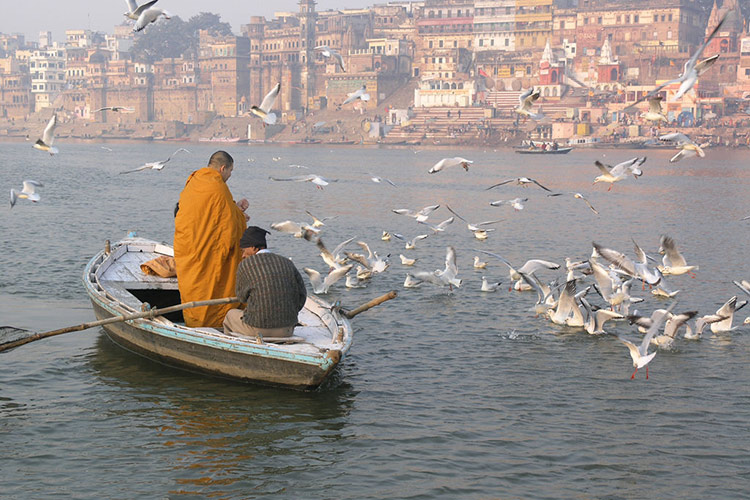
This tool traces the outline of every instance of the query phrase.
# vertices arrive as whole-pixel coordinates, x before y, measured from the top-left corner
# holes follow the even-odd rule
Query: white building
[[[31,75],[32,93],[35,111],[52,106],[57,95],[64,90],[66,83],[66,53],[64,48],[55,44],[45,49],[36,49],[29,58],[29,70]]]
[[[475,51],[515,51],[515,20],[516,4],[515,0],[476,0],[474,14],[474,40],[473,47]]]

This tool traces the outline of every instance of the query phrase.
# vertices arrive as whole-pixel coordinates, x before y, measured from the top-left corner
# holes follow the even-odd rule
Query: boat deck
[[[140,265],[160,255],[174,255],[171,247],[150,243],[141,244],[136,242],[118,246],[113,249],[111,257],[104,259],[89,279],[95,279],[105,294],[128,312],[140,312],[143,302],[130,291],[147,290],[178,290],[177,278],[164,278],[143,273]],[[341,340],[333,338],[340,332],[332,313],[317,301],[308,297],[305,307],[299,314],[298,319],[299,324],[295,329],[292,341],[277,344],[273,343],[263,344],[271,347],[276,346],[290,352],[303,354],[315,354],[340,346]],[[188,328],[182,323],[175,323],[164,317],[160,316],[151,321],[168,328],[186,329],[213,338],[257,345],[257,339],[233,335],[214,328]]]

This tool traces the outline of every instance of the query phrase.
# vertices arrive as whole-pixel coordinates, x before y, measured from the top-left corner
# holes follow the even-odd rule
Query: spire
[[[714,0],[712,9],[711,10],[707,24],[705,34],[706,37],[710,35],[710,34],[718,23],[719,23],[720,17],[719,9],[717,4],[717,0]]]
[[[608,65],[617,64],[617,61],[613,57],[610,43],[608,38],[606,38],[602,47],[600,56],[599,61],[599,65]]]
[[[548,37],[541,59],[540,63],[546,62],[551,65],[557,62],[551,50],[550,41]]]

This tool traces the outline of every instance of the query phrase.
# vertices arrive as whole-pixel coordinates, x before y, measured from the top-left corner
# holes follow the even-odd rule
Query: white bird
[[[726,333],[738,328],[736,327],[732,327],[733,317],[735,312],[746,305],[746,300],[737,304],[737,297],[733,296],[720,308],[716,311],[716,315],[725,318],[719,321],[710,324],[710,328],[713,333]]]
[[[501,284],[501,282],[489,282],[484,275],[483,277],[482,275],[482,281],[481,288],[480,290],[484,292],[495,292],[497,289]]]
[[[635,369],[630,379],[634,379],[638,369],[642,368],[646,365],[646,377],[648,380],[648,363],[656,356],[656,351],[649,354],[648,350],[651,340],[661,327],[671,309],[675,306],[676,302],[673,302],[665,312],[656,315],[650,327],[643,338],[640,344],[636,346],[633,342],[618,336],[618,339],[627,346]]]
[[[366,286],[363,281],[358,278],[355,273],[354,275],[350,274],[346,274],[346,280],[345,284],[346,288],[363,288]]]
[[[531,259],[526,261],[519,269],[515,269],[510,262],[501,255],[483,250],[476,249],[476,251],[498,258],[509,268],[509,276],[511,280],[516,283],[513,287],[509,287],[509,292],[514,288],[517,290],[530,290],[533,288],[523,280],[523,274],[532,275],[538,271],[544,269],[548,269],[555,270],[560,268],[560,265],[553,262],[537,259]]]
[[[138,6],[136,0],[126,0],[126,4],[128,8],[128,12],[124,13],[124,16],[130,19],[134,20],[138,20],[142,12],[154,5],[158,0],[152,0]]]
[[[514,183],[521,186],[526,187],[531,184],[534,184],[546,191],[551,192],[551,190],[544,186],[534,179],[526,177],[517,177],[519,178],[508,179],[492,185],[485,190],[489,190],[509,183]]]
[[[146,163],[138,168],[132,170],[124,171],[120,172],[120,174],[126,174],[146,170],[150,169],[159,171],[163,169],[164,167],[177,153],[182,152],[191,153],[187,149],[179,148],[174,152],[166,159],[161,161],[151,162]]]
[[[426,221],[431,213],[438,209],[441,205],[434,205],[425,207],[418,211],[416,211],[409,209],[394,209],[391,211],[397,214],[403,215],[415,218],[418,222],[422,222]]]
[[[699,145],[683,133],[675,132],[660,136],[659,140],[667,142],[673,142],[678,147],[682,149],[670,159],[670,162],[676,162],[683,158],[687,158],[695,156],[705,157],[704,147],[707,147],[708,143]]]
[[[595,311],[585,298],[581,298],[581,303],[587,313],[587,317],[583,325],[586,332],[592,335],[598,335],[607,333],[603,328],[605,323],[611,320],[620,319],[624,318],[624,316],[616,312],[606,309],[601,308],[596,310]]]
[[[397,185],[389,179],[373,175],[374,174],[368,174],[373,182],[375,183],[379,183],[386,182],[392,186],[397,188]]]
[[[377,252],[371,250],[368,244],[363,241],[358,241],[357,244],[367,252],[368,256],[351,252],[345,252],[345,255],[350,259],[361,264],[363,266],[368,269],[374,274],[383,273],[390,265],[386,255],[385,258],[378,256]]]
[[[333,251],[329,251],[325,246],[321,238],[317,238],[316,245],[320,251],[320,255],[326,264],[331,268],[339,268],[346,264],[347,257],[342,252],[345,246],[352,242],[355,238],[355,236],[344,241],[335,247]]]
[[[57,125],[57,118],[54,112],[43,132],[42,137],[35,142],[32,147],[39,150],[49,152],[50,156],[56,154],[59,152],[58,148],[52,146],[54,139],[54,131]]]
[[[458,270],[456,264],[456,257],[455,250],[451,245],[446,248],[445,268],[442,270],[437,270],[433,272],[428,272],[422,271],[413,273],[414,277],[419,280],[428,282],[440,286],[447,286],[452,289],[453,286],[460,287],[462,280],[457,278]]]
[[[279,95],[281,86],[279,82],[269,91],[263,99],[260,106],[251,106],[249,110],[254,115],[259,117],[263,122],[263,126],[275,124],[277,119],[276,114],[271,112],[278,94]]]
[[[166,19],[171,19],[171,14],[163,9],[152,7],[143,10],[137,20],[133,29],[134,32],[138,32],[142,31],[145,27],[152,23],[156,22],[162,16]]]
[[[326,45],[321,45],[315,48],[315,50],[319,50],[324,57],[329,58],[333,58],[338,66],[342,72],[345,72],[345,66],[344,68],[343,58],[339,52],[331,48]]]
[[[399,255],[402,265],[407,266],[412,266],[416,263],[418,259],[416,258],[409,258],[403,255],[404,254],[399,254]]]
[[[461,220],[467,223],[467,228],[474,234],[475,238],[480,239],[486,239],[488,231],[492,231],[495,229],[486,229],[481,226],[485,226],[495,224],[503,221],[503,219],[479,222],[480,223],[470,223],[464,218],[452,209],[450,206],[446,205],[446,208],[457,217]]]
[[[353,102],[358,99],[365,102],[370,100],[370,95],[366,91],[366,85],[362,85],[362,87],[351,93],[349,93],[347,98],[342,102],[342,106]]]
[[[312,227],[317,228],[319,228],[325,225],[323,221],[332,220],[338,217],[339,216],[331,216],[320,218],[317,217],[310,213],[309,211],[305,210],[305,213],[310,216],[313,220]]]
[[[310,182],[315,185],[319,189],[323,189],[323,186],[327,186],[330,182],[337,182],[337,179],[327,179],[322,177],[315,174],[311,174],[307,175],[303,175],[295,176],[287,178],[279,178],[271,176],[268,178],[274,181],[283,181],[306,182]]]
[[[423,282],[423,281],[417,279],[412,275],[407,273],[406,276],[403,286],[406,288],[416,288],[420,287]]]
[[[685,340],[700,340],[705,327],[714,323],[722,321],[726,319],[726,317],[715,314],[710,315],[705,315],[695,319],[694,326],[693,328],[690,324],[687,324],[684,336]]]
[[[38,202],[40,198],[39,194],[35,192],[35,187],[43,187],[43,184],[33,180],[23,180],[23,188],[19,193],[14,189],[10,189],[10,207],[13,208],[18,199],[27,199],[33,202]]]
[[[688,321],[697,315],[697,311],[690,311],[677,314],[669,314],[664,327],[664,331],[661,335],[657,335],[652,338],[651,343],[662,349],[671,349],[677,336],[678,330],[683,326],[687,325],[687,321]]]
[[[352,268],[354,264],[349,264],[347,265],[330,271],[324,279],[321,279],[321,274],[316,270],[309,268],[303,268],[303,271],[309,276],[310,282],[313,288],[313,293],[318,294],[326,294],[332,285],[348,273]]]
[[[637,157],[632,159],[622,162],[614,166],[606,165],[597,160],[595,161],[595,165],[599,168],[602,174],[596,177],[593,182],[595,184],[599,182],[608,182],[610,185],[607,191],[611,190],[615,182],[621,181],[631,174],[637,179],[642,173],[640,167],[645,161],[647,157]]]
[[[615,250],[603,247],[593,242],[593,247],[600,256],[630,276],[641,280],[644,284],[656,285],[661,281],[662,275],[658,268],[648,268],[648,257],[638,244],[633,240],[637,261],[632,260],[620,252]]]
[[[416,243],[420,240],[427,238],[429,236],[426,234],[422,234],[416,236],[410,240],[405,243],[405,249],[410,250],[411,250],[415,249],[416,245]]]
[[[496,207],[504,205],[508,205],[512,207],[515,211],[519,211],[524,209],[524,203],[528,201],[528,198],[516,198],[509,200],[497,200],[490,203],[490,205]]]
[[[662,122],[666,124],[668,123],[668,120],[662,109],[661,104],[662,96],[655,96],[648,99],[649,109],[641,115],[643,119],[657,123],[657,127],[660,127]]]
[[[593,206],[586,197],[584,197],[581,193],[575,192],[570,192],[566,193],[553,193],[546,195],[549,197],[554,197],[561,196],[567,194],[572,195],[575,199],[579,199],[584,201],[591,211],[597,215],[599,215],[599,213]]]
[[[478,269],[482,269],[486,268],[487,264],[487,262],[485,261],[481,261],[479,257],[480,256],[474,256],[473,268]]]
[[[271,224],[270,227],[275,230],[291,234],[295,237],[299,238],[303,238],[311,241],[314,235],[318,234],[319,230],[309,225],[286,220],[286,221]]]
[[[426,225],[432,229],[434,233],[444,232],[447,226],[454,222],[454,217],[450,217],[436,225],[431,224],[425,221],[418,221],[418,223]]]
[[[555,324],[572,327],[583,327],[585,323],[584,317],[576,299],[576,280],[569,280],[562,289],[555,308],[547,310],[548,317]]]
[[[431,167],[427,172],[431,174],[436,173],[446,168],[457,166],[461,166],[464,170],[469,171],[469,165],[473,163],[473,161],[460,157],[453,157],[451,158],[444,158],[440,160]]]
[[[136,109],[127,107],[121,106],[105,106],[93,111],[94,113],[98,112],[107,111],[120,112],[127,113],[131,113],[135,111],[135,110]]]
[[[535,113],[531,111],[533,105],[541,97],[541,89],[535,89],[532,87],[519,95],[519,105],[515,109],[516,112],[524,117],[524,121],[529,118],[533,120],[542,120],[545,116],[541,113]]]
[[[692,277],[696,277],[692,271],[697,270],[698,266],[687,265],[686,260],[678,250],[674,241],[670,236],[661,235],[659,253],[663,255],[662,262],[662,266],[658,266],[659,271],[665,275],[675,275],[688,274]]]

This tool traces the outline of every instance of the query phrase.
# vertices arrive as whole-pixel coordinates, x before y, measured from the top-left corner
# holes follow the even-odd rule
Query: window
[[[597,24],[601,25],[602,23],[602,17],[598,17],[597,20]]]
[[[441,49],[444,45],[444,44],[443,40],[439,40],[439,46]]]
[[[668,16],[668,21],[671,22],[673,21],[673,14],[670,13]]]
[[[505,42],[505,46],[508,47],[509,45],[509,39],[507,38],[503,41]]]
[[[483,39],[479,39],[479,46],[481,47],[485,46],[483,44],[484,40]]]
[[[428,46],[429,48],[433,48],[433,41],[429,41]]]
[[[638,15],[634,15],[633,22],[635,24],[639,23],[639,17]]]

